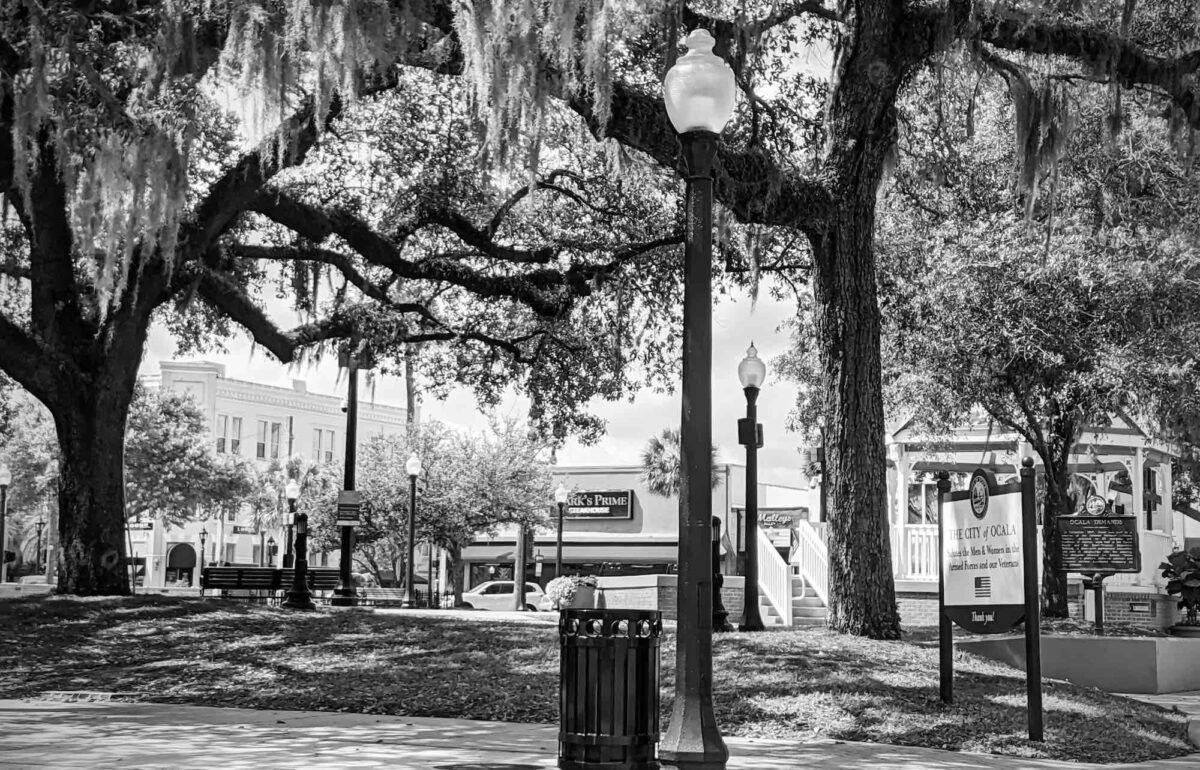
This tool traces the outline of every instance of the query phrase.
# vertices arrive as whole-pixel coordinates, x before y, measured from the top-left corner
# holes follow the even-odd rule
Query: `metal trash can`
[[[662,627],[660,611],[569,609],[560,612],[560,722],[558,767],[563,770],[657,770],[656,748],[659,738],[659,655]]]

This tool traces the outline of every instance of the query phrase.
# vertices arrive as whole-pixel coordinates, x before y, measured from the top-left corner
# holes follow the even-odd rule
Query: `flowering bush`
[[[569,605],[577,593],[580,586],[596,587],[598,583],[594,576],[564,576],[556,577],[547,584],[545,591],[546,595],[552,601],[555,608],[561,608]]]

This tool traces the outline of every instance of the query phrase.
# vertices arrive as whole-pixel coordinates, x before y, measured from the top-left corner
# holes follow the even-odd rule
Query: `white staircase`
[[[825,626],[828,611],[826,606],[811,586],[807,585],[802,577],[792,577],[791,627]],[[788,625],[760,587],[760,612],[764,625],[769,626]]]
[[[798,562],[793,572],[793,566],[786,563],[763,532],[759,529],[759,577],[758,594],[761,618],[766,626],[802,626],[825,625],[827,609],[820,579],[824,574],[820,574],[815,581],[804,578],[809,574]],[[814,542],[813,551],[818,549],[814,533],[807,533]],[[824,545],[820,542],[819,550],[824,551]]]

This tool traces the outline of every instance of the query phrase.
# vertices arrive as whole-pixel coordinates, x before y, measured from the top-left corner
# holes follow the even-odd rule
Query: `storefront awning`
[[[563,562],[590,563],[608,561],[630,563],[676,563],[678,554],[678,544],[673,541],[637,542],[624,541],[620,542],[563,542]],[[515,547],[512,542],[472,544],[462,550],[462,560],[469,562],[511,562],[515,560]],[[554,560],[556,545],[539,542],[535,547],[535,552],[540,552],[545,560]]]

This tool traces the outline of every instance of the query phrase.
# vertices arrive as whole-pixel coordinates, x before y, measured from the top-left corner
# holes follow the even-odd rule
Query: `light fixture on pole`
[[[725,767],[729,755],[714,715],[712,696],[712,636],[713,576],[711,550],[711,464],[712,426],[711,355],[712,337],[711,302],[713,170],[721,132],[732,115],[735,91],[734,75],[728,65],[712,52],[715,41],[709,32],[696,28],[685,41],[689,50],[669,69],[663,84],[667,114],[679,136],[686,177],[686,215],[681,410],[681,467],[677,601],[678,620],[675,693],[670,721],[658,753],[666,766],[708,770]]]
[[[268,557],[267,566],[272,567],[274,566],[274,558],[277,550],[276,546],[276,542],[272,536],[267,538],[267,551]]]
[[[562,555],[562,541],[563,525],[565,506],[569,498],[569,492],[565,486],[560,483],[554,493],[558,513],[557,524],[555,578],[559,577],[563,574]]]
[[[746,447],[745,535],[744,606],[740,631],[762,631],[765,627],[760,613],[758,589],[758,546],[757,449],[762,446],[762,426],[757,422],[756,403],[760,388],[765,379],[766,369],[764,362],[758,357],[756,347],[751,343],[746,356],[738,365],[738,376],[745,394],[747,406],[746,417],[738,421],[739,442]]]
[[[417,477],[421,474],[422,467],[420,458],[414,450],[410,455],[404,467],[410,479],[410,504],[408,513],[406,553],[406,570],[405,591],[402,603],[403,608],[414,608],[418,606],[414,589],[414,567],[413,563],[414,555],[416,492]]]
[[[202,527],[199,533],[200,545],[200,564],[202,569],[206,564],[205,544],[208,533],[206,529]]]
[[[6,521],[8,488],[12,481],[11,472],[6,464],[0,464],[0,584],[7,581]]]
[[[307,558],[307,513],[297,512],[297,503],[300,493],[299,483],[290,479],[285,488],[285,494],[294,525],[295,533],[294,553],[295,551],[293,582],[282,606],[294,609],[309,610],[316,610],[307,582],[308,571]]]

